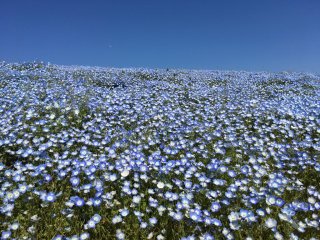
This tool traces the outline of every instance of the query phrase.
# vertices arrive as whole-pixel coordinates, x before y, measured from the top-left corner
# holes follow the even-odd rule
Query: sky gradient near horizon
[[[320,72],[320,1],[316,0],[268,0],[263,1],[249,0],[228,0],[224,1],[206,0],[150,0],[138,1],[68,0],[34,0],[30,1],[14,0],[2,0],[0,10],[0,61],[17,62],[38,60],[56,64],[117,67],[177,68],[264,71],[297,71]]]

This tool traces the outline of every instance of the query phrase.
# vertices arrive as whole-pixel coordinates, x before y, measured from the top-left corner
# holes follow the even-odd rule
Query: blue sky
[[[38,60],[65,65],[82,65],[116,67],[180,68],[267,71],[307,71],[320,72],[320,1],[316,0],[226,0],[222,1],[206,0],[160,0],[137,1],[79,0],[29,0],[2,0],[0,11],[0,60],[14,62]]]

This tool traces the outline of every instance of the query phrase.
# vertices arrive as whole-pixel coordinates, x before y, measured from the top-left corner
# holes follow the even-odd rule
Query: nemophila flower
[[[46,182],[50,182],[52,179],[51,175],[47,174],[44,175],[44,179]]]
[[[228,216],[228,218],[230,222],[234,222],[239,220],[239,213],[235,212],[231,212]]]
[[[223,173],[227,172],[228,168],[227,166],[221,165],[219,168],[219,170]]]
[[[249,199],[250,203],[255,205],[255,204],[259,203],[259,199],[254,197]]]
[[[191,236],[183,237],[182,236],[181,240],[193,240],[197,239],[193,236],[195,235],[189,235]]]
[[[145,222],[141,222],[140,224],[140,228],[144,229],[149,225]]]
[[[212,234],[206,233],[204,235],[199,238],[202,240],[214,240],[215,239],[214,236],[210,235]]]
[[[240,209],[240,216],[243,218],[247,218],[249,214],[249,211],[245,209]]]
[[[293,233],[290,234],[290,239],[295,240],[299,240],[300,238],[296,235]]]
[[[191,200],[186,196],[187,197],[182,197],[181,202],[182,206],[185,208],[189,208],[190,203],[191,205]]]
[[[70,237],[70,240],[79,240],[79,237],[76,235],[74,235]]]
[[[80,233],[79,239],[81,240],[85,240],[90,238],[90,234],[86,232],[81,234]]]
[[[164,240],[166,238],[161,234],[160,233],[157,237],[157,240]]]
[[[205,217],[203,221],[206,225],[211,225],[212,223],[212,219],[209,217]]]
[[[85,229],[95,228],[96,226],[96,222],[92,219],[90,219],[85,226]]]
[[[133,195],[137,195],[138,194],[138,190],[134,188],[131,190],[131,194]]]
[[[149,221],[151,225],[154,225],[159,221],[154,217],[150,218],[149,217]]]
[[[119,211],[121,212],[120,213],[122,217],[125,217],[129,214],[129,210],[127,209],[123,209]]]
[[[190,181],[185,181],[184,184],[186,189],[188,189],[192,188],[192,182]]]
[[[109,180],[113,182],[117,179],[117,175],[116,174],[112,174],[113,175],[110,175],[109,179],[111,179]]]
[[[122,178],[123,177],[127,177],[130,173],[131,172],[127,169],[124,169],[121,173]]]
[[[157,188],[161,189],[164,188],[165,184],[162,182],[158,182],[157,184]]]
[[[101,218],[102,217],[98,214],[94,214],[96,215],[93,215],[91,219],[96,223],[96,224],[100,222]]]
[[[247,175],[249,173],[250,167],[246,165],[245,165],[241,167],[241,172],[242,174]]]
[[[269,228],[275,228],[277,225],[277,221],[276,220],[272,218],[268,218],[265,222],[265,225]]]
[[[210,207],[211,211],[216,212],[220,210],[221,206],[219,203],[220,202],[213,202],[211,205],[211,209]]]
[[[277,231],[274,235],[275,239],[280,240],[284,239],[282,235],[278,232]]]
[[[85,203],[85,201],[81,198],[77,196],[72,197],[70,198],[73,203],[78,207],[82,207]]]
[[[11,216],[12,214],[12,212],[14,208],[14,204],[8,203],[6,204],[0,208],[1,212],[7,215],[7,216]]]
[[[84,189],[85,194],[87,192],[89,192],[89,190],[94,186],[90,183],[86,184],[85,184],[80,187],[83,191]]]
[[[279,198],[278,199],[277,197],[276,202],[275,204],[279,207],[282,207],[285,203],[285,201],[283,199]]]
[[[279,213],[278,215],[281,220],[290,222],[291,221],[291,217],[285,214]]]
[[[0,171],[1,171],[7,167],[2,163],[0,163]],[[2,144],[1,145],[2,141],[0,140],[0,147]]]
[[[276,203],[277,198],[274,196],[268,196],[266,199],[267,204],[270,205],[275,205]]]
[[[228,172],[228,176],[232,177],[232,178],[236,177],[237,174],[236,173],[234,170],[229,170]]]
[[[17,182],[24,181],[25,177],[19,174],[15,174],[17,175],[13,176],[12,180],[13,178],[13,181]]]
[[[200,222],[201,220],[201,214],[200,214],[197,212],[193,210],[191,210],[189,214],[190,219],[191,219],[196,222]]]
[[[112,218],[112,223],[114,224],[122,222],[122,217],[118,215],[117,215]]]
[[[316,203],[316,199],[313,197],[309,197],[308,199],[308,203],[313,204],[315,204]]]
[[[160,205],[157,209],[159,213],[160,216],[162,216],[164,211],[167,209],[162,205]]]
[[[173,194],[172,192],[166,192],[164,195],[166,199],[171,199]]]
[[[310,209],[310,205],[308,203],[304,202],[299,202],[301,203],[298,203],[296,208],[303,211],[309,211]]]
[[[135,196],[132,198],[132,202],[136,204],[139,204],[141,200],[141,197],[139,196]]]
[[[232,230],[239,230],[240,229],[240,225],[238,221],[230,221],[229,225]]]
[[[214,218],[212,220],[212,224],[216,226],[222,226],[222,222],[218,219]]]
[[[7,192],[5,198],[6,196],[6,201],[11,202],[13,202],[15,199],[15,194],[14,196],[13,192]]]
[[[295,215],[296,213],[296,212],[293,208],[289,206],[285,206],[285,207],[281,209],[282,212],[291,217]]]
[[[183,214],[180,212],[175,212],[175,214],[174,212],[172,216],[175,220],[180,221],[183,219]]]
[[[78,186],[80,182],[80,179],[77,177],[72,177],[71,176],[70,181],[73,187],[74,186]]]
[[[225,196],[230,199],[233,198],[234,194],[232,192],[228,191],[225,193]]]
[[[54,193],[50,192],[48,193],[47,193],[45,197],[45,201],[50,202],[54,202],[56,199],[56,195]]]
[[[60,178],[64,178],[67,174],[67,172],[65,171],[59,171],[58,175]]]
[[[21,194],[20,193],[19,189],[14,189],[12,192],[14,200],[15,199],[19,198]]]
[[[118,229],[116,231],[116,237],[118,240],[122,240],[125,239],[125,235],[122,230]]]
[[[54,236],[52,240],[62,240],[65,238],[61,235],[56,235],[55,238]]]
[[[95,197],[95,199],[94,197],[92,201],[93,205],[93,206],[98,207],[101,205],[102,201],[102,199],[97,197]]]
[[[1,235],[1,239],[9,239],[11,235],[11,231],[3,231]]]
[[[14,231],[18,229],[20,225],[19,224],[18,222],[14,222],[16,223],[12,223],[10,226],[10,229]]]

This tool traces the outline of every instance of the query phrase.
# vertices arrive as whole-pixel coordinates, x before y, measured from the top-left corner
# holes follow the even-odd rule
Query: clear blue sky
[[[58,64],[118,67],[179,68],[205,69],[282,71],[283,70],[320,72],[320,0],[218,0],[147,0],[143,1],[135,0],[126,1],[86,0],[1,0],[0,9],[0,60],[11,62],[39,60]]]

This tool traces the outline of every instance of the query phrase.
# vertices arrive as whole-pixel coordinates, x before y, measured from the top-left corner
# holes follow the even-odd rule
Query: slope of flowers
[[[312,74],[292,73],[258,73],[223,71],[158,70],[134,69],[115,69],[80,67],[68,67],[36,63],[16,64],[0,63],[0,239],[253,239],[320,239],[320,77]]]

